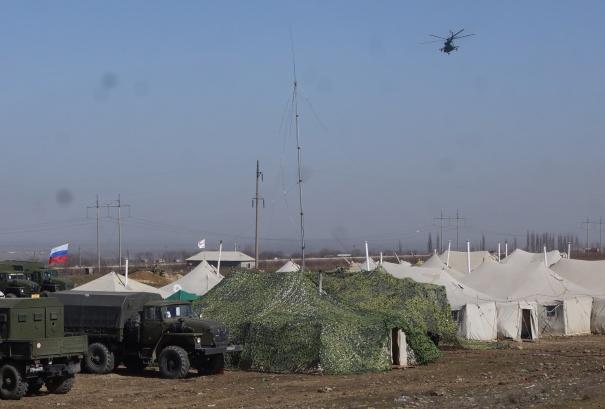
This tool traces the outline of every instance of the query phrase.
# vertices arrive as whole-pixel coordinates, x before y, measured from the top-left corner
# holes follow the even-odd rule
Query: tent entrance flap
[[[407,366],[407,351],[406,338],[405,334],[402,330],[398,328],[391,329],[391,360],[393,365],[396,366],[403,367]]]
[[[532,310],[530,309],[522,309],[522,320],[521,335],[521,339],[526,339],[530,340],[533,339],[532,328],[531,316]]]

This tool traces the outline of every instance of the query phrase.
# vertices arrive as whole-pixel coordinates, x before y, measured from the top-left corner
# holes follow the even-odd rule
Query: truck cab
[[[0,290],[4,293],[7,298],[30,298],[39,294],[40,288],[38,284],[28,279],[27,275],[22,272],[0,272]]]
[[[59,271],[52,269],[47,269],[43,270],[39,270],[33,271],[28,274],[30,280],[36,283],[40,286],[40,292],[54,292],[67,290],[71,288],[71,285],[65,280],[59,277]]]

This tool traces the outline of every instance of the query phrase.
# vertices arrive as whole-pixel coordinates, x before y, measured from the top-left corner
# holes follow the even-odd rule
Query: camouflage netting
[[[309,373],[313,372],[336,373],[348,373],[386,370],[390,368],[390,329],[403,328],[419,362],[428,362],[438,358],[439,352],[426,334],[427,328],[442,328],[438,325],[439,319],[431,319],[429,323],[421,321],[431,308],[439,312],[443,307],[427,294],[439,293],[432,289],[425,294],[419,287],[416,295],[411,285],[400,293],[410,295],[403,311],[411,311],[417,304],[420,312],[413,317],[398,312],[392,313],[372,305],[368,300],[374,296],[372,291],[365,290],[360,279],[356,290],[338,297],[331,294],[332,288],[336,291],[347,284],[348,277],[335,275],[324,281],[328,289],[326,294],[319,296],[316,283],[305,274],[297,273],[274,273],[240,272],[225,279],[194,304],[197,310],[205,318],[215,319],[223,322],[229,327],[232,342],[244,345],[242,353],[234,357],[231,364],[241,368],[261,371]],[[376,272],[374,276],[363,274],[370,280],[387,279],[387,274]],[[379,285],[389,286],[386,280]],[[360,303],[358,308],[349,302]],[[432,302],[436,306],[427,308]],[[369,287],[374,281],[367,281]]]
[[[410,279],[398,279],[385,272],[380,267],[377,271],[353,273],[323,273],[322,285],[324,290],[342,302],[352,305],[364,312],[377,312],[384,315],[392,328],[399,324],[406,334],[409,345],[415,352],[420,363],[431,362],[439,357],[439,353],[433,342],[428,342],[424,334],[429,334],[435,342],[442,341],[450,343],[456,343],[456,325],[451,319],[451,313],[444,287],[435,285],[419,283]],[[318,281],[318,273],[309,273],[312,280]]]

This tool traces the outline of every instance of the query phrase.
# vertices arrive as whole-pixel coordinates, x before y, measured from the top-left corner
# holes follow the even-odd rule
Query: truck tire
[[[219,374],[224,372],[224,354],[217,354],[215,355],[211,355],[206,357],[197,368],[199,375],[210,375]]]
[[[28,379],[27,382],[28,386],[28,390],[27,395],[36,395],[40,390],[44,384],[44,382],[42,378],[35,378],[33,379]]]
[[[17,298],[17,296],[13,293],[9,293],[5,295],[5,298]]]
[[[161,377],[172,379],[178,379],[186,377],[190,368],[190,363],[187,352],[182,348],[178,346],[167,346],[161,351],[159,359],[159,366]]]
[[[49,393],[56,394],[65,394],[69,392],[72,388],[75,382],[75,375],[67,375],[69,376],[55,377],[51,378],[46,381],[46,386]]]
[[[27,394],[28,386],[27,382],[23,381],[20,373],[14,365],[7,364],[0,367],[0,398],[10,400],[18,400]]]
[[[115,362],[114,354],[102,343],[93,343],[89,345],[84,361],[84,365],[87,372],[98,374],[106,374],[111,372],[114,370]]]

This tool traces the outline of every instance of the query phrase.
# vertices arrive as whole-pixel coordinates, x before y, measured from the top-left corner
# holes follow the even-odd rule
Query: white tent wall
[[[458,335],[466,339],[482,341],[492,341],[497,339],[497,315],[495,303],[488,302],[479,304],[466,304],[458,311]]]
[[[565,335],[575,335],[590,334],[591,313],[593,301],[592,297],[577,297],[564,300],[563,307],[564,307],[565,325]]]
[[[605,334],[605,298],[597,298],[593,298],[591,317],[591,323],[590,321],[591,332],[597,334]]]
[[[554,301],[547,303],[542,303],[538,304],[538,322],[540,335],[547,335],[560,336],[565,335],[565,317],[563,305],[563,302],[559,301]]]
[[[505,339],[522,340],[523,316],[524,310],[529,311],[530,318],[529,326],[530,338],[535,339],[539,338],[538,319],[537,304],[520,302],[512,303],[496,303],[497,312],[498,334],[498,338]]]

